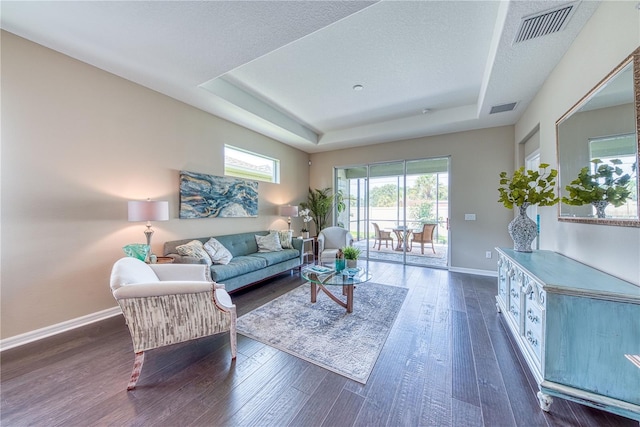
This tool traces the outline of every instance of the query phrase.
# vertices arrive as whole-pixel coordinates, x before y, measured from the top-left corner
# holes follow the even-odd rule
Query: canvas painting
[[[201,218],[232,217],[258,217],[258,183],[254,181],[228,177],[222,177],[185,171],[180,171],[180,208],[179,219]]]

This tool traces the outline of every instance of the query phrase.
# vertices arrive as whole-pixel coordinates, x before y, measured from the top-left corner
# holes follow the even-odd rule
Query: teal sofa
[[[179,255],[176,249],[177,246],[185,244],[193,240],[198,240],[205,244],[212,237],[218,240],[233,256],[228,265],[212,264],[210,268],[210,277],[214,282],[224,284],[227,292],[233,292],[252,284],[256,283],[301,266],[303,262],[302,240],[294,237],[292,241],[294,249],[285,249],[275,252],[259,252],[254,235],[267,235],[269,231],[253,232],[168,241],[164,245],[164,256],[173,258],[175,263],[206,263],[206,259],[200,259]]]

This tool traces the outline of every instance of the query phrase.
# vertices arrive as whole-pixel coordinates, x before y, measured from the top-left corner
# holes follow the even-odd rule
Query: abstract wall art
[[[228,177],[222,177],[185,171],[180,171],[180,208],[179,219],[201,218],[232,217],[258,217],[258,182]]]

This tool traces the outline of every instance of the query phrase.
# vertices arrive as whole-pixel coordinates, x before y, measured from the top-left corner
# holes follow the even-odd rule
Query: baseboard
[[[121,308],[117,306],[112,308],[104,310],[80,317],[26,333],[0,340],[0,352],[64,332],[93,323],[122,314]]]
[[[497,271],[489,270],[484,270],[472,269],[457,267],[451,267],[450,266],[449,271],[453,272],[457,272],[467,274],[481,275],[482,276],[497,277]]]

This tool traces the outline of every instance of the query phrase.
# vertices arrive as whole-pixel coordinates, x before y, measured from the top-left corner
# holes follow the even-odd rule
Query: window
[[[590,138],[589,143],[591,160],[596,159],[600,159],[605,163],[616,158],[622,162],[619,166],[623,171],[623,173],[627,173],[633,177],[635,174],[635,166],[637,146],[636,133],[594,138]],[[592,172],[595,172],[596,166],[592,164],[591,166]]]
[[[279,167],[279,160],[268,157],[228,145],[225,145],[225,166],[224,171],[225,175],[260,181],[275,183],[279,183],[280,168]]]

